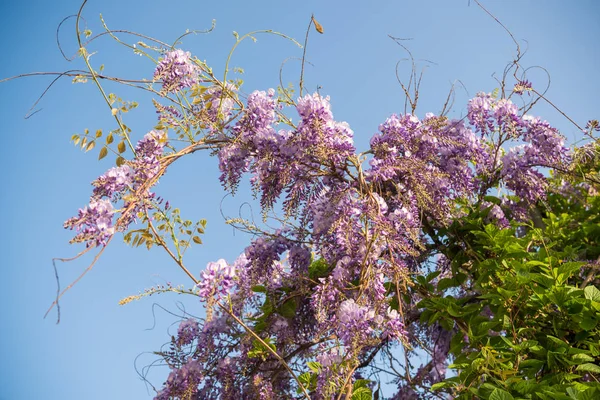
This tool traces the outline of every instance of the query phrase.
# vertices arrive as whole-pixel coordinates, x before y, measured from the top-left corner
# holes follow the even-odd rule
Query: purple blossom
[[[165,106],[161,104],[154,100],[153,99],[153,103],[156,109],[156,113],[158,114],[158,119],[162,122],[174,126],[179,126],[180,124],[178,121],[182,116],[180,112],[173,106]]]
[[[234,267],[227,264],[224,259],[221,259],[216,262],[209,262],[205,270],[201,274],[201,279],[197,285],[198,289],[198,294],[200,298],[206,301],[212,298],[220,299],[223,296],[227,295],[229,291],[235,284],[236,271]]]
[[[213,86],[208,88],[205,92],[205,97],[207,97],[206,108],[207,106],[207,113],[211,122],[216,122],[220,120],[225,120],[231,116],[235,104],[234,95],[237,91],[237,87],[230,83],[225,83],[225,90],[220,86]]]
[[[92,200],[89,205],[84,208],[79,210],[78,216],[71,218],[64,223],[64,228],[74,229],[79,233],[69,242],[72,243],[86,242],[86,247],[105,245],[110,237],[114,234],[115,231],[112,223],[112,219],[115,212],[112,203],[106,199],[100,199],[96,200]]]
[[[187,345],[191,343],[195,339],[196,339],[199,333],[199,327],[198,322],[194,319],[190,318],[181,322],[178,329],[178,340],[181,345]]]
[[[493,130],[493,123],[491,119],[492,115],[492,107],[494,100],[491,95],[481,92],[468,102],[468,111],[467,115],[471,124],[475,126],[482,135],[487,133]]]
[[[314,178],[322,175],[321,170],[325,164],[331,174],[336,174],[345,164],[349,156],[353,154],[352,132],[346,123],[334,121],[330,110],[329,99],[316,94],[299,99],[297,109],[301,119],[296,131],[276,130],[276,112],[280,109],[272,89],[267,92],[254,92],[248,97],[247,106],[238,122],[230,129],[235,139],[230,144],[222,148],[219,153],[219,166],[222,173],[220,179],[224,186],[234,192],[244,172],[253,172],[251,182],[254,188],[261,196],[261,205],[263,209],[270,209],[285,190],[287,194],[284,205],[287,214],[292,215],[308,198],[313,187],[320,181]]]
[[[513,92],[520,95],[527,91],[528,92],[532,90],[532,83],[527,80],[520,80],[514,85]]]
[[[236,140],[229,145],[222,148],[219,153],[219,167],[222,173],[220,179],[224,186],[231,190],[235,190],[243,173],[248,171],[251,164],[260,155],[277,149],[269,145],[273,139],[277,139],[271,126],[275,118],[276,101],[274,97],[274,92],[272,88],[268,93],[256,91],[249,96],[244,114],[232,129],[232,133],[236,136]]]
[[[99,199],[106,197],[110,199],[116,194],[120,194],[132,185],[134,172],[130,166],[125,164],[119,167],[115,167],[110,169],[94,181],[91,183],[95,187],[93,191],[92,198]]]
[[[162,80],[162,88],[161,93],[177,92],[182,89],[189,88],[198,82],[199,78],[199,72],[198,67],[194,65],[190,58],[191,54],[182,50],[179,49],[166,52],[156,68],[154,74],[154,81]]]
[[[355,149],[353,143],[353,132],[346,122],[338,122],[334,121],[330,105],[330,96],[324,97],[317,93],[312,95],[307,95],[297,100],[297,111],[301,118],[297,131],[294,135],[294,141],[297,146],[313,157],[322,162],[332,163],[335,166],[342,166],[348,157],[354,153]]]
[[[502,175],[505,183],[508,188],[514,191],[517,196],[529,205],[534,204],[539,200],[545,198],[547,183],[543,175],[531,167],[536,164],[531,163],[529,155],[535,152],[532,145],[523,145],[512,148],[506,155],[502,157]]]
[[[586,124],[586,129],[591,130],[600,131],[600,122],[597,120],[589,120]]]
[[[260,374],[254,376],[253,383],[258,393],[258,397],[257,400],[272,400],[276,397],[274,396],[272,384],[262,376]]]
[[[483,210],[489,208],[488,214],[485,219],[485,222],[490,223],[495,223],[500,229],[509,228],[510,224],[503,211],[501,207],[488,201],[481,202],[481,209]]]
[[[135,149],[136,153],[135,159],[123,165],[110,169],[91,183],[94,187],[89,206],[80,210],[78,216],[67,220],[64,224],[64,228],[77,229],[78,233],[71,242],[86,242],[86,247],[104,245],[115,232],[115,228],[112,224],[112,219],[115,212],[114,207],[111,201],[116,202],[124,198],[125,194],[129,191],[136,193],[135,206],[122,221],[118,229],[123,232],[132,221],[137,213],[149,207],[145,200],[153,199],[154,194],[148,189],[157,182],[147,183],[156,177],[160,170],[160,158],[167,140],[166,132],[156,131],[149,131],[138,143]],[[127,208],[132,200],[124,201],[123,208]],[[144,190],[139,190],[142,186]]]
[[[376,317],[373,311],[364,306],[357,305],[353,299],[349,299],[340,304],[336,315],[338,322],[338,335],[342,341],[346,346],[353,347],[364,345],[373,331],[371,323]]]
[[[340,351],[339,347],[333,347],[326,351],[319,351],[316,358],[317,362],[319,362],[322,367],[327,368],[332,366],[339,365],[343,360],[343,356]]]
[[[308,268],[310,264],[312,256],[310,251],[307,247],[299,245],[293,245],[289,251],[288,257],[292,272],[296,275],[302,276],[306,276],[308,272]]]
[[[174,368],[167,379],[164,389],[157,393],[154,400],[168,400],[177,397],[182,397],[186,394],[190,395],[196,393],[199,385],[203,378],[202,370],[202,366],[198,360],[191,359],[179,368]]]
[[[402,321],[400,316],[397,311],[392,309],[388,309],[387,316],[387,320],[384,333],[384,337],[390,338],[396,340],[405,340],[408,334]]]

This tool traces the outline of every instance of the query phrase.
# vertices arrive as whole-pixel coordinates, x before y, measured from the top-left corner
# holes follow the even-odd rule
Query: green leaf
[[[197,236],[193,236],[192,240],[193,240],[194,243],[198,244],[202,244],[202,242],[201,238]]]
[[[489,398],[489,400],[514,400],[514,397],[508,392],[504,390],[497,388],[492,391],[492,392]]]
[[[437,289],[440,291],[443,291],[449,288],[458,286],[459,284],[453,279],[447,278],[443,278],[441,279],[440,279],[437,285]]]
[[[252,291],[258,293],[266,293],[267,291],[266,287],[262,285],[255,285],[251,287],[251,289]]]
[[[124,153],[126,150],[126,146],[124,141],[121,141],[117,146],[118,152],[120,153]]]
[[[592,362],[595,360],[594,357],[592,357],[588,355],[583,353],[581,353],[573,355],[573,360],[578,361],[588,362]]]
[[[522,368],[529,368],[533,369],[538,370],[544,366],[545,362],[541,360],[535,359],[526,359],[518,365]]]
[[[565,282],[574,272],[579,271],[584,263],[580,262],[568,262],[563,264],[557,269],[559,280],[560,278],[561,282]]]
[[[579,323],[580,328],[586,331],[590,331],[595,328],[598,322],[598,320],[590,318],[585,318],[580,322]]]
[[[352,400],[372,400],[372,393],[370,389],[366,387],[360,387],[352,393]]]
[[[587,389],[582,392],[579,392],[578,396],[578,400],[594,400],[599,398],[600,396],[599,390],[596,388],[592,387]]]
[[[325,260],[321,258],[312,262],[309,267],[309,278],[313,280],[323,277],[327,276],[329,270],[329,266]]]
[[[298,378],[304,388],[308,390],[314,390],[312,389],[316,387],[316,380],[317,376],[316,375],[309,372],[306,372],[298,376]],[[302,389],[298,386],[297,391],[298,395],[303,393]]]
[[[448,388],[453,386],[454,385],[450,382],[446,381],[442,381],[432,385],[430,388],[432,391],[436,391],[444,388]]]
[[[353,390],[355,391],[360,388],[368,388],[368,386],[371,381],[366,379],[358,379],[354,382],[353,386]]]
[[[296,313],[297,303],[296,298],[290,298],[283,303],[279,309],[278,313],[284,317],[288,318],[292,318],[294,317]]]
[[[586,287],[585,288],[584,290],[585,298],[593,301],[600,302],[600,290],[598,290],[595,286],[591,285]]]
[[[322,367],[320,363],[312,361],[309,361],[307,364],[308,368],[312,371],[318,374],[319,373],[320,373]]]
[[[578,371],[590,372],[595,373],[600,373],[600,366],[597,365],[592,363],[585,363],[580,365],[575,369]]]
[[[307,385],[310,384],[311,380],[311,375],[313,375],[309,372],[305,372],[298,376],[298,380],[303,384]]]

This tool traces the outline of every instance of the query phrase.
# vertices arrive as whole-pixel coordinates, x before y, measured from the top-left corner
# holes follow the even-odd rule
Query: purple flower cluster
[[[134,172],[130,166],[125,164],[118,167],[111,168],[104,174],[91,183],[95,187],[91,198],[100,199],[104,197],[112,199],[114,195],[122,192],[133,185]]]
[[[185,363],[179,368],[174,368],[169,375],[164,388],[155,396],[154,400],[169,400],[175,398],[191,398],[198,390],[198,386],[203,379],[203,369],[201,364],[199,361],[192,359]]]
[[[268,93],[263,91],[255,91],[248,97],[247,106],[242,117],[232,129],[235,140],[229,145],[224,147],[219,153],[219,166],[222,173],[220,179],[224,186],[233,191],[237,187],[243,173],[248,171],[252,161],[260,156],[277,150],[278,135],[271,126],[275,119],[275,110],[277,106],[272,88]]]
[[[261,193],[261,206],[265,209],[270,209],[285,189],[288,194],[285,202],[287,211],[292,214],[307,197],[324,164],[333,172],[342,169],[348,157],[355,153],[352,141],[352,132],[346,123],[334,121],[330,108],[329,99],[316,94],[298,99],[297,111],[301,120],[295,131],[277,130],[273,126],[276,121],[276,112],[279,108],[272,89],[267,92],[254,92],[249,97],[243,115],[231,130],[235,139],[219,153],[221,181],[226,188],[235,190],[244,172],[253,172],[251,181],[255,189]]]
[[[73,243],[86,242],[86,247],[105,245],[110,237],[114,234],[115,229],[112,222],[113,216],[115,212],[112,203],[107,199],[92,199],[89,205],[82,209],[80,209],[77,217],[73,217],[64,222],[64,228],[75,229],[79,232],[69,243]]]
[[[199,323],[194,319],[190,318],[181,322],[178,329],[178,342],[182,345],[186,345],[192,343],[194,339],[198,336],[199,332]]]
[[[556,129],[552,127],[545,121],[526,115],[520,117],[518,107],[507,99],[495,99],[489,94],[479,93],[468,105],[468,119],[482,135],[493,132],[498,132],[500,142],[493,145],[497,147],[508,142],[509,139],[523,141],[527,144],[512,147],[501,157],[495,157],[491,164],[489,154],[485,157],[487,162],[477,164],[477,171],[493,179],[501,178],[508,189],[512,190],[521,200],[524,204],[511,208],[515,215],[524,215],[524,209],[539,200],[544,198],[547,187],[546,177],[539,171],[539,167],[558,168],[562,167],[570,162],[570,156],[567,149],[564,145],[564,139]],[[501,149],[496,149],[494,153],[499,154]]]
[[[258,393],[257,400],[274,400],[275,398],[272,385],[269,381],[265,379],[260,375],[255,375],[253,381],[255,387]]]
[[[237,87],[231,83],[225,83],[225,89],[221,86],[213,86],[208,88],[205,92],[205,94],[208,98],[206,105],[208,114],[212,122],[215,122],[219,120],[225,120],[230,117],[235,104],[234,95],[237,91]]]
[[[358,305],[352,298],[344,301],[340,304],[336,315],[337,321],[337,335],[348,348],[353,349],[357,349],[370,343],[376,344],[380,337],[387,338],[394,340],[405,340],[407,333],[399,315],[396,310],[389,309],[382,315],[370,307]]]
[[[180,49],[166,52],[156,67],[154,74],[154,81],[162,80],[162,88],[161,93],[165,94],[171,92],[176,92],[182,89],[189,88],[198,82],[199,78],[199,72],[197,66],[190,60],[191,54]]]
[[[224,259],[221,259],[216,262],[209,262],[205,270],[201,271],[201,281],[197,284],[199,297],[204,300],[214,299],[217,300],[226,295],[235,284],[236,272],[234,266],[229,266]]]
[[[358,347],[357,344],[366,344],[373,332],[373,323],[378,325],[383,322],[383,318],[375,314],[375,312],[367,307],[356,304],[352,298],[341,303],[337,313],[337,317],[339,326],[338,335],[344,344],[349,347]]]
[[[166,132],[153,130],[146,134],[137,144],[135,148],[136,157],[131,163],[131,164],[135,171],[135,181],[138,183],[144,183],[151,179],[153,179],[159,171],[160,167],[160,158],[162,155],[164,147],[167,143],[167,136]]]
[[[155,196],[148,189],[156,183],[154,179],[160,170],[160,160],[167,137],[165,132],[151,131],[144,136],[138,143],[136,147],[136,158],[118,167],[112,168],[92,182],[94,189],[88,206],[79,210],[78,216],[71,218],[64,223],[64,228],[75,229],[79,232],[71,241],[71,243],[86,242],[86,247],[105,245],[107,241],[117,230],[122,231],[134,220],[136,213],[145,208],[150,207],[145,202]],[[118,227],[113,226],[112,218],[116,212],[113,204],[122,199],[127,192],[133,193],[135,198],[124,201],[123,207],[126,208],[133,202],[137,203]]]
[[[446,220],[450,215],[453,199],[471,196],[476,185],[475,172],[470,163],[484,164],[489,157],[478,137],[460,121],[449,121],[443,118],[428,114],[422,122],[414,115],[399,116],[393,115],[380,126],[380,134],[371,138],[371,147],[375,156],[370,161],[370,169],[365,172],[369,179],[392,190],[398,207],[407,210],[425,210],[440,220]],[[417,220],[416,213],[411,220]],[[389,211],[395,212],[396,206]]]
[[[293,143],[305,152],[305,157],[310,156],[312,162],[317,162],[323,164],[331,164],[337,168],[342,167],[350,156],[354,154],[355,149],[353,143],[353,132],[346,122],[338,122],[333,119],[329,96],[323,98],[319,93],[298,98],[297,111],[301,118],[297,131],[293,136]]]
[[[527,91],[528,92],[532,90],[532,83],[527,80],[520,80],[514,85],[513,92],[520,95]]]
[[[487,133],[493,132],[494,126],[492,119],[493,113],[492,107],[494,103],[494,99],[491,95],[480,92],[468,102],[468,118],[471,124],[483,135]]]
[[[175,127],[180,125],[179,119],[182,117],[181,113],[173,106],[165,106],[161,104],[154,100],[153,99],[153,103],[156,109],[156,113],[158,114],[158,120],[164,123]]]
[[[502,229],[507,228],[511,225],[510,224],[504,213],[504,212],[500,206],[487,201],[481,202],[481,210],[489,209],[488,213],[485,219],[485,222],[490,223],[494,223]]]
[[[520,122],[522,127],[521,138],[528,143],[511,148],[501,159],[502,166],[501,175],[507,188],[511,189],[528,206],[534,204],[539,200],[545,198],[547,187],[547,181],[543,174],[539,171],[538,167],[562,168],[570,162],[570,156],[567,149],[564,145],[564,138],[546,122],[525,115]],[[518,210],[517,214],[523,214],[523,210]]]

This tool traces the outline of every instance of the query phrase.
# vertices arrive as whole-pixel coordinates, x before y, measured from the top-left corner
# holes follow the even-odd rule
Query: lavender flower
[[[513,92],[520,95],[527,91],[528,92],[532,90],[532,83],[527,80],[520,80],[514,85]]]
[[[84,208],[79,210],[78,216],[67,220],[64,224],[64,228],[75,229],[78,231],[77,235],[69,242],[72,243],[86,242],[86,247],[105,245],[110,237],[114,234],[115,230],[112,224],[112,219],[114,214],[114,210],[111,202],[106,199],[101,199],[97,200],[92,200],[89,205]]]
[[[199,383],[203,380],[202,367],[198,361],[191,359],[179,368],[174,368],[169,375],[165,384],[165,388],[156,394],[154,400],[168,400],[174,398],[183,398],[183,396],[189,396],[197,392]]]
[[[162,80],[162,88],[161,93],[165,94],[171,92],[176,92],[182,89],[191,87],[199,81],[199,72],[197,67],[190,61],[191,53],[178,49],[172,51],[166,52],[164,56],[158,64],[154,73],[154,81]]]
[[[136,203],[135,207],[120,222],[119,231],[125,230],[139,212],[149,207],[147,201],[153,198],[155,194],[148,190],[157,182],[147,183],[156,177],[160,170],[160,158],[167,141],[167,136],[165,132],[155,131],[149,131],[138,143],[136,147],[136,159],[118,167],[112,168],[91,183],[94,187],[89,206],[79,211],[79,215],[68,220],[64,224],[65,228],[75,229],[79,232],[71,242],[86,242],[87,247],[107,244],[107,239],[114,234],[117,227],[113,227],[112,220],[115,211],[112,203],[124,198],[125,194],[130,191],[136,194],[136,198],[125,201],[123,207],[128,208],[132,201]],[[143,186],[144,190],[140,190]]]
[[[273,390],[272,384],[262,376],[258,374],[254,376],[253,383],[258,393],[257,400],[273,400],[275,397]]]
[[[351,347],[357,346],[358,343],[363,344],[365,343],[373,331],[371,324],[371,320],[375,317],[374,313],[366,307],[356,304],[352,298],[341,303],[337,312],[338,326],[338,335],[345,345]]]
[[[235,284],[236,271],[233,266],[229,266],[224,259],[221,259],[216,262],[209,262],[206,268],[202,273],[200,282],[197,284],[199,297],[205,301],[214,298],[217,300],[226,295]]]
[[[192,341],[198,337],[199,331],[199,327],[198,322],[194,319],[190,318],[181,322],[178,329],[178,342],[182,345],[186,345],[192,343]]]
[[[104,197],[111,198],[116,194],[120,194],[132,185],[134,172],[129,165],[122,165],[119,167],[115,167],[110,169],[104,174],[91,183],[95,187],[92,196],[93,199],[100,199]]]
[[[225,89],[220,86],[214,86],[210,87],[205,91],[205,95],[208,99],[206,105],[209,118],[212,123],[222,119],[226,119],[230,116],[235,105],[235,101],[233,97],[237,90],[236,86],[230,83],[225,83]]]
[[[467,115],[470,122],[473,125],[483,134],[493,130],[493,124],[491,120],[492,112],[492,105],[494,101],[491,95],[479,92],[474,99],[469,100],[468,107],[468,113]]]
[[[500,229],[509,228],[510,224],[503,211],[500,206],[487,201],[481,202],[481,209],[483,210],[489,208],[488,214],[485,219],[485,222],[490,223],[495,223]]]
[[[591,130],[600,131],[600,122],[597,120],[589,120],[586,125],[586,129]]]

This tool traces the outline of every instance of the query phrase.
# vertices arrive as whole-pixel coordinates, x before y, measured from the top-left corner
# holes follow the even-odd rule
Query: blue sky
[[[111,160],[96,161],[97,153],[83,154],[69,143],[70,136],[86,129],[114,130],[114,122],[92,83],[73,85],[68,78],[56,83],[39,105],[42,110],[26,121],[23,116],[52,79],[48,77],[35,77],[0,83],[3,154],[0,165],[5,175],[0,197],[3,220],[0,244],[3,286],[0,294],[1,347],[0,400],[25,399],[144,399],[153,397],[133,369],[137,355],[140,369],[154,360],[149,353],[168,341],[176,318],[157,306],[176,312],[183,306],[190,314],[201,314],[199,303],[168,295],[153,297],[120,308],[119,299],[167,281],[187,284],[186,277],[158,250],[131,249],[116,240],[91,272],[62,299],[62,322],[56,326],[56,313],[42,319],[57,290],[51,258],[73,256],[82,248],[68,245],[72,233],[62,229],[62,223],[88,202],[91,181],[111,166]],[[464,116],[467,99],[479,91],[490,92],[497,86],[492,74],[498,76],[514,54],[514,44],[503,30],[471,0],[411,1],[247,1],[210,2],[197,0],[145,1],[90,0],[84,12],[89,29],[100,33],[99,13],[112,29],[128,29],[170,42],[187,29],[206,29],[214,18],[217,22],[214,33],[187,37],[182,46],[220,71],[234,39],[231,33],[273,28],[302,41],[312,12],[325,28],[325,35],[312,34],[307,53],[306,87],[331,96],[335,119],[347,121],[353,127],[358,148],[363,149],[386,116],[403,111],[403,93],[395,78],[395,64],[407,55],[387,35],[413,39],[405,43],[426,68],[417,113],[439,112],[452,82],[460,80],[465,88],[458,91],[452,117]],[[595,0],[558,0],[534,1],[508,0],[483,2],[513,33],[527,51],[522,64],[544,66],[553,79],[547,96],[582,126],[590,118],[600,119],[600,48],[600,6]],[[188,264],[196,275],[209,262],[222,257],[232,261],[248,243],[248,238],[224,224],[219,210],[234,216],[247,196],[226,199],[219,185],[216,160],[200,153],[171,168],[156,190],[191,219],[207,218],[208,222],[205,244],[189,252]],[[0,79],[32,71],[61,71],[84,67],[81,58],[67,63],[56,48],[55,29],[64,17],[76,13],[81,3],[70,0],[5,2],[0,5],[0,39],[3,52]],[[245,42],[234,56],[232,65],[245,68],[245,92],[277,86],[280,63],[289,57],[301,57],[302,51],[290,42],[271,36],[258,36],[258,43]],[[94,67],[105,64],[105,73],[125,78],[152,78],[153,64],[125,50],[106,37],[92,45]],[[137,141],[156,123],[149,96],[109,84],[106,90],[141,104],[126,120]],[[550,121],[572,141],[580,137],[576,129],[550,107],[541,103],[534,113]],[[63,288],[91,262],[91,257],[58,265]],[[76,53],[73,20],[64,24],[60,37],[67,55]],[[284,72],[284,83],[298,81],[298,62],[290,61]],[[545,85],[542,71],[533,69],[530,78],[534,85]],[[156,370],[149,378],[158,386],[166,376],[166,370]],[[400,76],[406,77],[408,70],[401,66]]]

